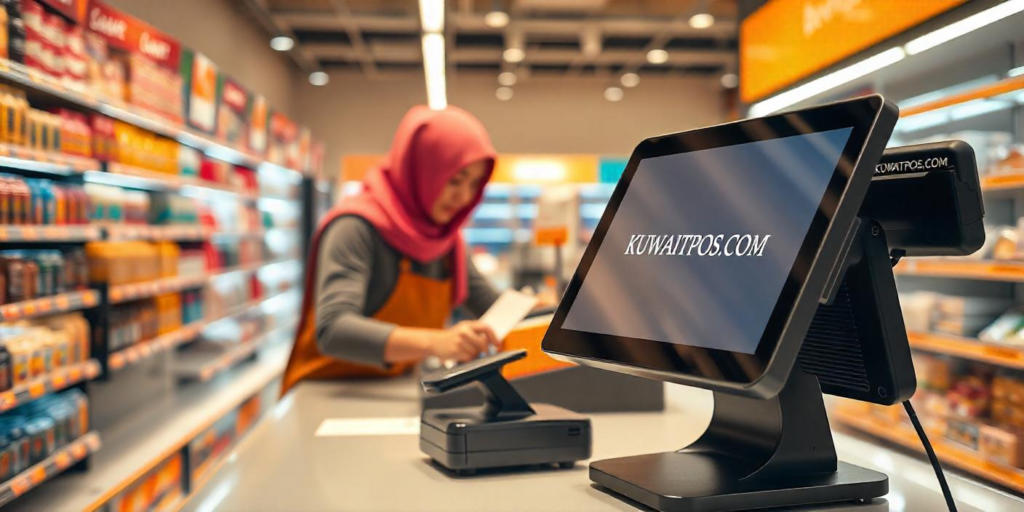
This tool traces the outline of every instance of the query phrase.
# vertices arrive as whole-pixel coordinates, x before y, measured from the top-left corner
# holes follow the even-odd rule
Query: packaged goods
[[[42,461],[88,432],[88,398],[79,390],[73,389],[58,394],[46,396],[24,406],[0,415],[0,478],[5,477],[9,478],[25,471],[31,466]]]
[[[85,249],[91,281],[117,285],[149,281],[164,277],[177,276],[179,254],[166,248],[162,254],[159,245],[145,242],[92,242],[87,244]],[[168,271],[168,275],[161,276],[162,272]],[[170,269],[174,269],[176,273],[170,274]]]

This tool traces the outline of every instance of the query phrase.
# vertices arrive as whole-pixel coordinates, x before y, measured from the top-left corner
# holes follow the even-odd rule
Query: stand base
[[[837,472],[802,475],[791,473],[792,477],[781,479],[743,478],[754,470],[746,460],[710,453],[668,452],[596,461],[590,465],[590,477],[592,481],[628,498],[660,511],[729,511],[865,500],[883,496],[888,493],[888,477],[884,474],[841,462]]]

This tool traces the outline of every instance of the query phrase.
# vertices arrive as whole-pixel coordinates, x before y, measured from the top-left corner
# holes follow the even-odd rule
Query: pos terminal
[[[891,267],[903,255],[968,254],[982,242],[980,195],[971,150],[962,143],[924,149],[952,156],[963,168],[887,176],[878,165],[899,113],[896,106],[875,95],[798,111],[647,139],[636,147],[555,314],[541,346],[553,357],[612,371],[713,390],[715,406],[711,424],[701,438],[681,451],[624,457],[590,463],[590,478],[602,487],[658,510],[738,510],[872,499],[888,493],[887,475],[837,461],[821,392],[883,404],[904,403],[917,386]],[[898,208],[880,203],[894,199],[898,205],[916,204],[922,208],[975,210],[966,215],[928,216],[934,224],[946,222],[960,230],[957,241],[918,235]],[[962,198],[960,205],[928,203],[930,197]],[[912,149],[889,159],[913,157]]]

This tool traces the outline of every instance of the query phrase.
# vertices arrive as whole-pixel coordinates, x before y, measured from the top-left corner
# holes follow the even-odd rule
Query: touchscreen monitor
[[[670,380],[747,389],[762,380],[785,335],[795,338],[783,372],[787,375],[833,263],[817,256],[837,258],[891,129],[877,126],[886,106],[878,96],[773,117],[746,121],[648,140],[637,147],[544,339],[544,350],[590,362],[602,362],[672,374]]]

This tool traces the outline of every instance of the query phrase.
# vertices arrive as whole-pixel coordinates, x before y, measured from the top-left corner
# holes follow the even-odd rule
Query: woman
[[[479,317],[497,299],[497,293],[469,260],[459,231],[481,199],[494,167],[495,152],[483,125],[470,114],[453,106],[438,112],[421,106],[410,109],[400,124],[387,157],[365,177],[363,193],[345,200],[325,218],[313,240],[299,330],[284,377],[282,395],[302,380],[397,376],[406,372],[417,362],[429,356],[462,362],[474,359],[484,350],[499,343],[491,329],[478,321],[464,321],[444,330],[445,323],[453,308],[461,305]]]

